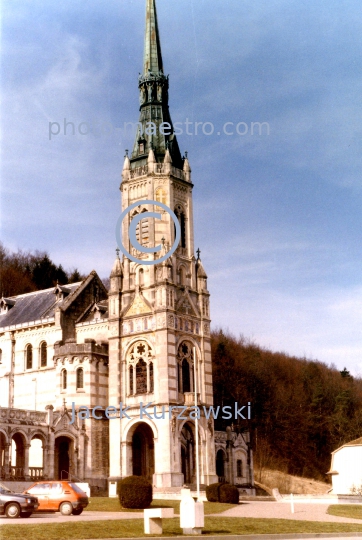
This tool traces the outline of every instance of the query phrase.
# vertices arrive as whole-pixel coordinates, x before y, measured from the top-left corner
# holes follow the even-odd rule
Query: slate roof
[[[55,307],[62,304],[64,300],[57,301],[54,292],[54,286],[52,288],[25,294],[11,297],[8,299],[15,301],[15,305],[6,313],[0,316],[0,329],[15,325],[27,323],[41,319],[54,317]],[[65,286],[61,287],[62,291],[69,294],[76,290],[82,282],[78,282]]]

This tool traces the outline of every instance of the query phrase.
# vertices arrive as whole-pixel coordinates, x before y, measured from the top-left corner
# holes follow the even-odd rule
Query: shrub
[[[206,496],[208,501],[211,502],[219,502],[220,496],[220,487],[224,484],[220,483],[216,483],[206,486]]]
[[[239,502],[239,492],[236,486],[228,484],[223,484],[220,486],[219,493],[219,502],[221,503],[238,504]]]
[[[119,482],[118,489],[120,503],[123,508],[138,509],[143,509],[149,507],[153,499],[152,486],[145,478],[138,476],[130,476]]]

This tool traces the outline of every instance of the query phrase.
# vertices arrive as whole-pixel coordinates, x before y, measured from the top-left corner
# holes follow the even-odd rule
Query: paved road
[[[222,516],[229,517],[238,517],[271,518],[295,520],[331,522],[340,523],[357,523],[361,524],[361,533],[362,531],[362,520],[358,519],[347,518],[334,516],[327,514],[327,509],[330,504],[324,504],[294,503],[294,514],[292,514],[290,504],[274,502],[258,502],[243,503],[238,506],[223,512]]]
[[[326,513],[329,504],[311,504],[305,503],[295,504],[295,514],[291,513],[290,505],[285,503],[261,502],[254,502],[243,503],[238,506],[228,510],[216,516],[234,517],[267,518],[274,518],[295,520],[316,521],[342,523],[360,523],[362,533],[362,520],[332,516]],[[79,516],[63,516],[59,513],[53,514],[33,514],[30,518],[13,520],[4,517],[0,518],[0,524],[19,524],[62,523],[80,521],[114,520],[143,518],[143,512],[105,512],[85,511]]]

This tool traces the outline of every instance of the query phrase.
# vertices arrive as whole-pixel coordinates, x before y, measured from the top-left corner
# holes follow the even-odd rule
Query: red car
[[[27,489],[24,493],[33,495],[38,499],[39,505],[37,512],[56,512],[60,511],[62,515],[80,515],[89,502],[87,495],[78,487],[76,483],[68,481],[59,481],[43,481],[37,482]]]

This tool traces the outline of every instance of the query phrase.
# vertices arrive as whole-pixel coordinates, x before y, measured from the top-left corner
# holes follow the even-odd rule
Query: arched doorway
[[[186,423],[183,427],[181,433],[181,470],[184,476],[184,483],[187,484],[193,483],[195,479],[195,451],[193,431],[190,424]]]
[[[219,449],[217,452],[216,457],[216,473],[220,482],[226,481],[225,480],[225,469],[224,465],[225,459],[225,455],[223,450]]]
[[[59,436],[55,441],[55,447],[54,458],[55,462],[54,470],[56,479],[61,479],[66,480],[72,476],[70,475],[74,472],[73,469],[73,464],[72,459],[74,443],[71,439],[65,436]]]
[[[153,432],[149,425],[145,423],[141,423],[137,425],[132,437],[132,459],[133,475],[138,476],[142,476],[148,479],[152,484],[154,471],[154,449]]]
[[[25,440],[23,435],[19,433],[15,433],[12,438],[11,451],[11,455],[10,459],[11,463],[11,477],[15,479],[20,480],[24,479],[25,455]]]
[[[44,474],[44,442],[43,438],[36,434],[31,440],[31,444],[29,450],[29,475],[32,480],[42,479]]]

